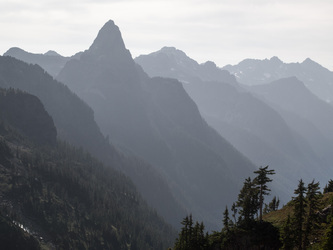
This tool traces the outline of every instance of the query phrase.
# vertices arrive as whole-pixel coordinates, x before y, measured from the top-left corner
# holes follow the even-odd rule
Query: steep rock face
[[[29,94],[20,91],[10,90],[0,90],[0,120],[5,123],[17,129],[32,140],[38,143],[42,144],[55,145],[56,141],[57,132],[55,126],[51,117],[45,110],[42,104],[38,98]]]
[[[294,76],[304,83],[306,87],[314,93],[318,97],[327,102],[333,102],[333,72],[332,72],[308,58],[301,63],[285,63],[276,57],[272,57],[271,59],[260,60],[246,59],[236,65],[228,65],[222,68],[236,76],[237,80],[241,83],[248,85],[266,84],[279,79],[284,78],[292,77]]]
[[[121,37],[119,30],[111,20],[104,25],[91,47],[81,55],[80,60],[70,60],[59,75],[58,79],[66,84],[89,104],[95,112],[97,121],[103,132],[109,136],[111,141],[149,161],[166,178],[176,197],[188,210],[216,228],[216,222],[220,216],[221,207],[234,200],[242,180],[254,171],[254,166],[225,140],[206,124],[199,113],[195,104],[186,93],[180,82],[171,79],[149,78],[133,60],[128,51],[120,41]],[[216,199],[216,189],[220,192],[221,199]]]

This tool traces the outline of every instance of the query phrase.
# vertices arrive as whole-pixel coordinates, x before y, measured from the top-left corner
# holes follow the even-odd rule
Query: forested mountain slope
[[[15,127],[17,123],[6,116],[0,116],[0,177],[1,181],[0,192],[1,200],[0,204],[1,228],[8,228],[1,233],[1,238],[8,248],[13,248],[20,242],[26,242],[26,248],[38,249],[37,245],[50,249],[125,249],[129,247],[133,249],[166,249],[173,240],[174,232],[153,210],[149,209],[130,180],[121,173],[103,165],[81,149],[76,149],[66,143],[59,142],[54,145],[42,143],[40,139],[45,138],[42,133],[38,139],[34,134]],[[54,126],[45,126],[45,121],[52,121],[40,102],[36,101],[36,97],[24,93],[11,90],[1,91],[0,100],[4,113],[11,112],[17,120],[26,122],[27,127],[32,126],[41,131],[49,132],[53,137],[49,138],[52,143],[56,138]],[[16,107],[25,108],[25,113],[20,112]],[[25,233],[17,230],[19,226]],[[27,116],[34,119],[27,121]],[[35,110],[42,110],[38,114]],[[37,139],[37,143],[32,142]]]
[[[164,177],[143,160],[136,157],[129,153],[125,155],[121,153],[113,146],[109,144],[108,138],[104,137],[94,119],[94,115],[92,109],[77,96],[70,91],[66,86],[55,80],[40,67],[37,65],[28,64],[11,57],[5,57],[0,57],[0,87],[7,88],[17,88],[28,92],[37,96],[42,102],[46,110],[52,117],[57,130],[56,132],[59,139],[64,140],[77,147],[81,147],[106,164],[112,166],[130,176],[148,203],[152,206],[170,223],[177,228],[179,225],[179,221],[187,211],[176,202]],[[26,123],[21,125],[26,128]],[[42,134],[42,131],[35,131]]]

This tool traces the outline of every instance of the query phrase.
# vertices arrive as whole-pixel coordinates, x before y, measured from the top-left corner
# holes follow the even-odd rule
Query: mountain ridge
[[[0,91],[1,114],[11,113],[18,121],[24,121],[26,131],[22,132],[21,124],[9,119],[7,115],[0,115],[0,178],[1,182],[0,193],[0,223],[2,248],[11,249],[16,249],[20,247],[27,249],[123,249],[130,247],[141,249],[165,249],[171,245],[176,232],[158,216],[154,210],[148,207],[129,178],[112,167],[103,165],[89,154],[64,142],[58,142],[48,145],[43,141],[34,142],[36,138],[35,134],[29,132],[28,128],[33,127],[48,134],[54,132],[55,128],[52,120],[37,97],[20,91],[10,89]],[[45,121],[50,122],[51,126],[45,126]]]
[[[58,139],[66,141],[72,145],[86,150],[105,164],[121,171],[131,177],[149,204],[154,207],[158,206],[167,207],[168,203],[174,205],[167,210],[163,209],[164,214],[162,214],[174,227],[178,227],[181,214],[186,212],[175,200],[169,189],[163,176],[157,173],[145,161],[134,156],[134,154],[124,154],[112,144],[109,143],[109,138],[104,136],[100,130],[94,119],[94,114],[91,108],[85,102],[80,99],[63,84],[55,80],[37,65],[28,64],[11,57],[0,57],[0,86],[4,88],[11,88],[20,89],[36,96],[41,100],[45,108],[52,116],[57,129]],[[150,182],[143,181],[141,175],[145,175],[148,178],[154,179],[153,183],[158,183],[157,195],[150,197],[145,194],[151,193],[149,186]],[[133,178],[133,173],[136,173],[137,179]]]
[[[255,59],[246,59],[235,65],[228,65],[222,68],[227,70],[235,76],[240,83],[251,86],[252,85],[265,84],[283,78],[295,76],[304,83],[306,87],[314,93],[318,97],[327,102],[331,102],[333,99],[333,73],[316,62],[308,58],[301,63],[285,63],[280,60],[277,64],[274,58],[261,60]]]
[[[228,77],[222,77],[218,78],[213,81],[208,81],[203,74],[203,77],[198,69],[193,76],[186,73],[191,71],[187,69],[184,70],[176,65],[179,60],[172,58],[167,62],[159,60],[155,55],[164,53],[163,49],[145,56],[141,56],[136,59],[139,64],[148,72],[152,75],[159,75],[169,77],[175,77],[181,80],[185,89],[197,104],[201,113],[209,124],[213,126],[218,132],[226,138],[239,150],[255,163],[259,165],[263,165],[268,164],[277,171],[279,182],[273,185],[279,185],[280,198],[283,200],[289,197],[289,193],[293,184],[299,176],[299,172],[303,173],[303,178],[308,179],[312,178],[311,168],[314,164],[321,170],[320,179],[326,181],[324,172],[325,164],[321,158],[323,153],[319,153],[322,147],[317,147],[320,142],[314,142],[318,150],[313,151],[314,133],[310,141],[304,138],[304,134],[300,134],[294,126],[285,121],[286,117],[264,100],[258,96],[246,86],[238,83],[234,80],[230,82]],[[266,62],[276,66],[282,65],[282,61],[278,57],[274,57]],[[168,68],[178,68],[178,71],[176,75]],[[311,124],[307,124],[302,130],[311,128]],[[243,63],[251,62],[251,60],[245,60]],[[186,53],[178,53],[183,57]],[[300,86],[305,84],[298,82]],[[289,166],[293,166],[292,172]]]

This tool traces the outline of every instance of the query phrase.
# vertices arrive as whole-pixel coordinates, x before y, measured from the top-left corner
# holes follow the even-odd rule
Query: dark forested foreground
[[[330,180],[324,189],[323,193],[320,192],[319,182],[313,181],[306,186],[302,180],[300,180],[297,187],[294,191],[294,196],[290,202],[279,210],[279,199],[275,197],[268,204],[264,203],[264,197],[269,194],[270,190],[266,184],[273,180],[268,176],[274,174],[274,170],[268,170],[268,166],[253,172],[257,175],[252,181],[250,177],[245,180],[243,187],[238,196],[238,200],[231,206],[230,212],[227,206],[223,213],[223,227],[221,231],[215,231],[211,233],[205,232],[205,227],[203,223],[193,221],[192,215],[186,216],[181,223],[183,226],[174,245],[174,250],[216,249],[328,249],[333,249],[333,213],[332,209],[333,201],[333,180]]]
[[[8,133],[0,137],[1,198],[0,211],[0,243],[8,249],[26,249],[25,244],[31,244],[32,249],[38,249],[39,244],[58,249],[166,249],[171,243],[174,236],[173,230],[168,226],[154,212],[149,210],[131,182],[123,175],[99,163],[89,155],[64,143],[59,143],[54,149],[35,149],[15,142],[19,139]],[[24,243],[16,242],[17,238],[23,239]],[[18,230],[18,226],[24,230]]]
[[[176,236],[175,231],[169,226],[145,203],[128,177],[108,166],[102,164],[81,149],[77,149],[64,142],[56,142],[56,132],[52,119],[46,112],[38,99],[30,94],[11,89],[12,90],[0,90],[0,243],[0,249],[153,249],[167,249],[172,243]],[[26,103],[26,108],[23,113],[18,107],[22,107],[22,102]]]

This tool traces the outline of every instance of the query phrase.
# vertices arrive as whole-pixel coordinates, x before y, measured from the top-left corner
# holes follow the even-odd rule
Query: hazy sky
[[[1,35],[0,54],[15,46],[34,53],[43,53],[51,49],[63,55],[68,56],[88,48],[105,22],[112,18],[120,29],[127,48],[131,51],[133,57],[158,50],[164,46],[173,46],[184,51],[189,56],[201,63],[210,60],[215,62],[221,67],[227,64],[235,64],[246,58],[255,58],[262,59],[277,56],[285,62],[300,62],[309,57],[333,71],[333,0],[192,0],[147,0],[143,1],[127,0],[38,0],[31,1],[15,0],[0,0],[0,29]]]

